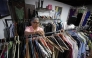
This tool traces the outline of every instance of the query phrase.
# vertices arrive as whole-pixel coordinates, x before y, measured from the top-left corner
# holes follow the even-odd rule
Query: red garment
[[[69,54],[69,58],[73,58],[72,54],[73,52],[72,46],[67,40],[63,34],[59,34],[59,35],[61,38],[62,39],[66,42],[68,43],[69,47],[69,52],[70,50]]]
[[[5,52],[7,52],[7,48],[6,46],[2,53],[1,58],[5,58],[4,55]]]
[[[48,42],[47,43],[47,44],[51,51],[53,52],[53,49],[55,47]]]
[[[41,38],[42,39],[39,39],[43,45],[47,48],[48,48],[48,46],[45,40]]]

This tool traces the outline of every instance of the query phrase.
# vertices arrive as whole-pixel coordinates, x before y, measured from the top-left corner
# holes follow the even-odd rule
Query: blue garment
[[[77,33],[74,31],[70,31],[72,30],[68,31],[67,31],[77,42],[79,46],[78,47],[78,57],[76,58],[81,58],[83,54],[84,55],[86,54],[83,52],[87,51],[85,50],[86,48],[84,43],[82,39],[81,40],[81,36],[80,38]]]
[[[90,15],[90,11],[88,11],[83,22],[82,26],[85,26],[88,18],[89,18]]]
[[[62,28],[62,24],[60,23],[58,23],[59,26],[58,30],[61,30]]]
[[[39,46],[37,40],[34,40],[34,44],[36,49],[37,47],[36,51],[38,54],[39,55],[38,58],[43,58],[41,54],[41,51]]]
[[[34,51],[34,47],[32,42],[32,38],[30,38],[29,43],[29,49],[31,58],[36,58],[36,56]]]
[[[75,33],[70,30],[66,31],[77,41],[78,49],[80,46],[80,41],[81,40],[77,39],[78,38]]]
[[[56,31],[63,29],[62,28],[62,24],[60,23],[56,23]]]
[[[56,22],[56,31],[58,31],[59,27],[59,26]]]

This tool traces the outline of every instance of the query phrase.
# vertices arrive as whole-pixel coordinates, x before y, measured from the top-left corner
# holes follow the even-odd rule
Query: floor
[[[88,57],[86,58],[92,58],[92,51],[91,51]]]

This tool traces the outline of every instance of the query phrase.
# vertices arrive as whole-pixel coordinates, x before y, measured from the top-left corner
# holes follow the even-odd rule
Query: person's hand
[[[44,35],[44,32],[42,31],[36,31],[37,34]]]

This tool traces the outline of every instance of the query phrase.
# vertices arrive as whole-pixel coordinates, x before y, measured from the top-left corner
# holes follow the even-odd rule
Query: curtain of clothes
[[[0,53],[0,58],[62,58],[60,57],[65,58],[87,58],[85,57],[90,55],[89,54],[92,48],[92,34],[88,34],[83,32],[78,32],[75,30],[69,30],[65,31],[56,33],[51,34],[53,35],[47,36],[35,36],[31,35],[31,36],[27,38],[23,37],[16,36],[18,37],[15,36],[15,38],[11,38],[13,39],[7,41],[6,39],[6,42],[2,42],[1,40],[0,44],[0,47],[2,46],[2,48],[0,48]]]

